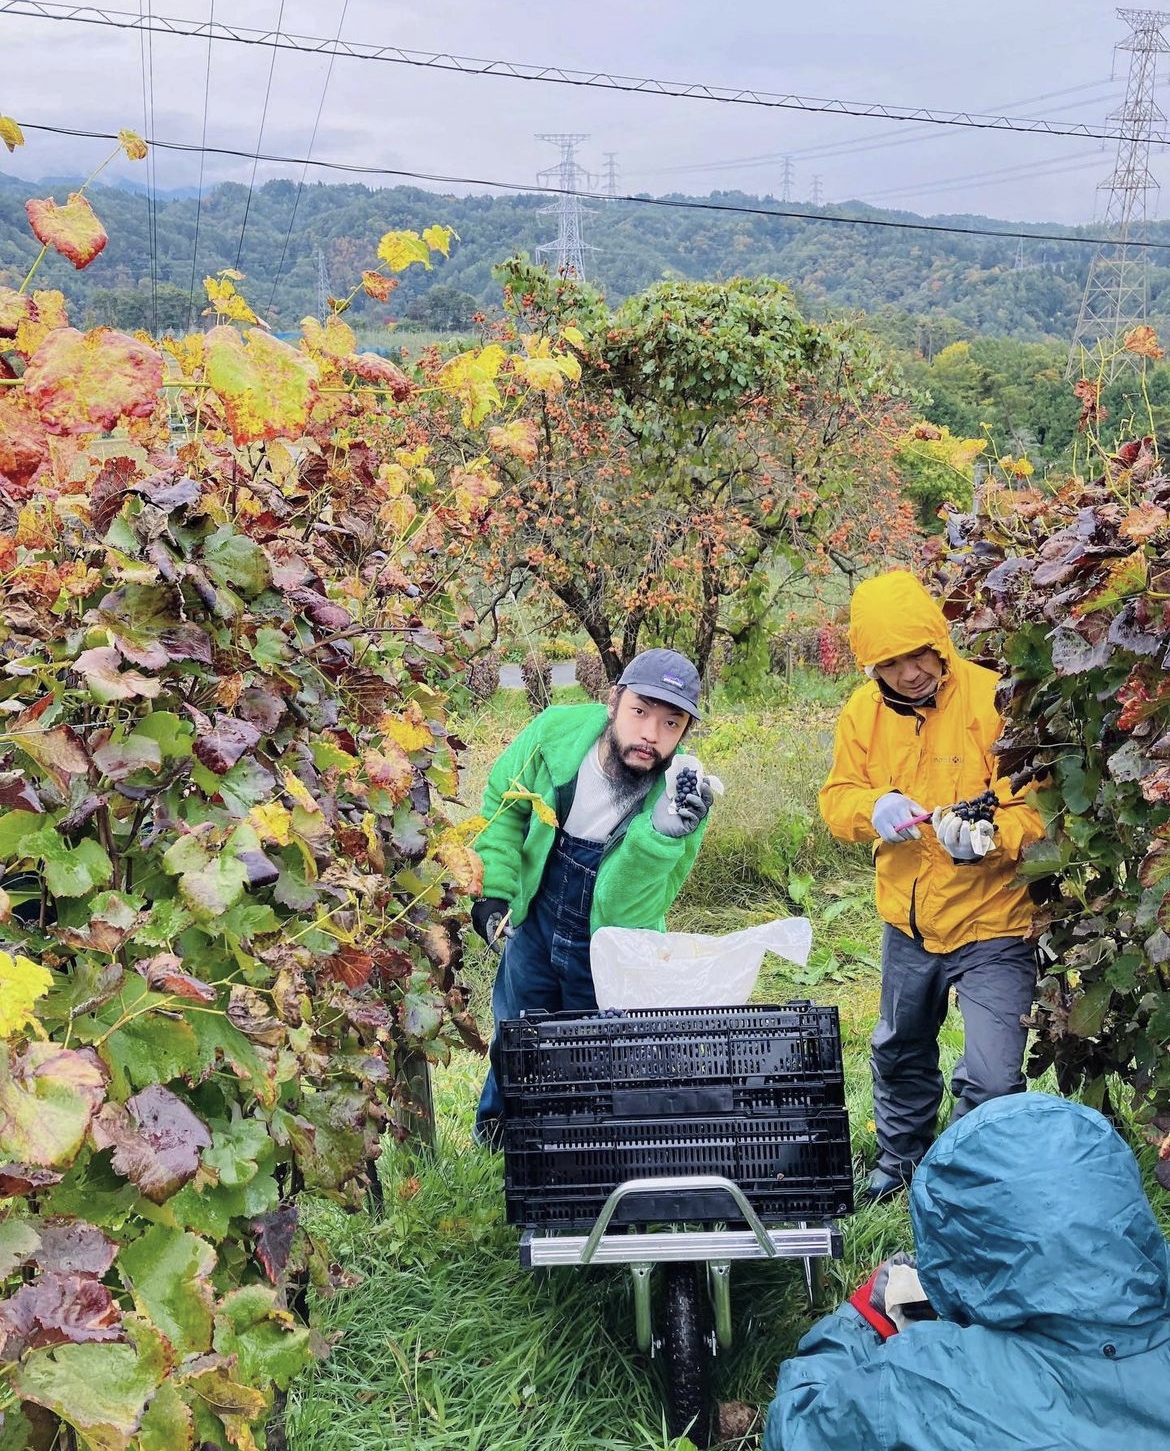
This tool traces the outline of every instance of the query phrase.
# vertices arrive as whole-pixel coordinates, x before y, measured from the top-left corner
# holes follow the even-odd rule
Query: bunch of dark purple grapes
[[[698,774],[692,767],[683,767],[678,772],[675,779],[675,800],[679,801],[698,791]]]
[[[974,798],[956,803],[951,809],[962,821],[973,823],[981,821],[992,821],[999,802],[997,794],[991,789]]]

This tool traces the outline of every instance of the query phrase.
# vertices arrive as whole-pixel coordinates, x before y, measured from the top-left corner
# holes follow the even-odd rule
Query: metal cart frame
[[[669,1428],[673,1436],[687,1432],[699,1447],[707,1444],[709,1358],[731,1346],[730,1273],[732,1261],[801,1258],[810,1307],[814,1307],[820,1291],[820,1261],[842,1256],[842,1237],[834,1222],[824,1226],[766,1227],[736,1182],[717,1175],[679,1175],[627,1180],[613,1190],[588,1234],[526,1228],[520,1239],[520,1262],[525,1268],[626,1264],[633,1282],[636,1338],[639,1350],[652,1356],[661,1351],[666,1365]],[[664,1229],[640,1230],[631,1225],[615,1233],[608,1228],[622,1200],[641,1194],[694,1190],[720,1190],[731,1197],[748,1228]],[[651,1278],[657,1264],[667,1265],[663,1323],[657,1336],[653,1325]],[[706,1266],[706,1289],[713,1315],[707,1317],[700,1290],[699,1265]]]

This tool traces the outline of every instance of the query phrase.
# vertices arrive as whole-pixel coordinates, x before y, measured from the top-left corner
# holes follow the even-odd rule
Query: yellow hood
[[[859,667],[866,669],[880,662],[930,646],[940,655],[949,672],[954,664],[954,652],[946,622],[941,610],[920,582],[906,571],[897,570],[863,581],[853,592],[850,609],[849,643]]]

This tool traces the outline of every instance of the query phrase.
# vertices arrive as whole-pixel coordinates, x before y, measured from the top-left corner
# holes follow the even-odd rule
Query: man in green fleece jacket
[[[483,896],[472,906],[472,926],[488,943],[504,947],[491,998],[495,1022],[533,1010],[591,1010],[597,1007],[588,957],[591,933],[606,925],[665,931],[665,915],[694,863],[712,799],[711,788],[701,776],[694,789],[669,797],[664,778],[670,761],[699,712],[699,675],[693,663],[675,651],[655,648],[633,658],[604,704],[551,707],[540,714],[498,759],[489,776],[482,811],[488,822],[475,843],[484,865]],[[476,1140],[498,1148],[502,1141],[502,1102],[495,1074],[496,1041],[477,1117]]]

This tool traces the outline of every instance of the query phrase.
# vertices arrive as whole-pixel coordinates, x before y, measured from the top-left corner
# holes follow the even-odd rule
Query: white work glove
[[[707,774],[698,758],[684,753],[673,758],[665,774],[665,790],[653,809],[651,823],[654,830],[667,837],[678,838],[691,834],[708,814],[715,795],[724,795],[724,786],[718,777]]]
[[[899,1331],[905,1331],[907,1324],[925,1320],[938,1319],[923,1290],[916,1270],[916,1255],[899,1251],[879,1267],[870,1296],[870,1303],[894,1323]]]
[[[900,792],[892,791],[879,798],[875,804],[872,816],[872,825],[880,838],[890,844],[920,838],[921,833],[917,825],[910,824],[913,817],[925,817],[926,813],[924,808]]]
[[[964,821],[950,808],[939,807],[933,812],[931,819],[938,841],[956,863],[970,863],[980,861],[998,846],[994,838],[995,830],[992,822],[984,820],[972,822]]]

